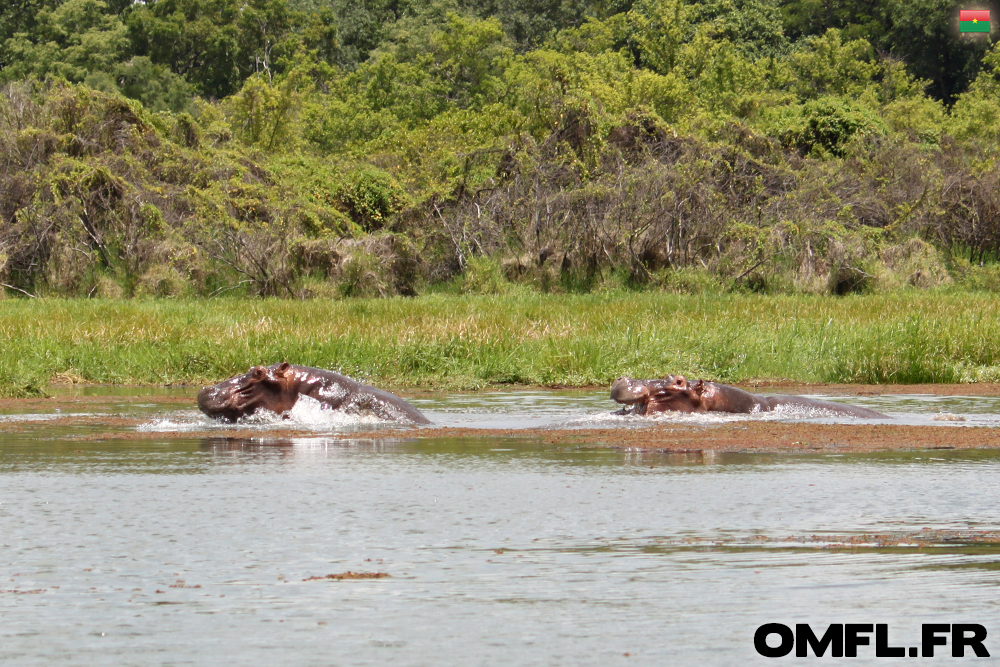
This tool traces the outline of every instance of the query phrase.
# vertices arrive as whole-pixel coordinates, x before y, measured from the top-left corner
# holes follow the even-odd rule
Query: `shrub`
[[[874,112],[856,103],[837,97],[826,96],[806,102],[801,109],[801,125],[787,136],[786,141],[804,153],[820,157],[826,155],[843,156],[849,142],[857,138],[886,133],[885,125]]]
[[[139,277],[135,289],[135,296],[174,297],[183,295],[189,291],[187,282],[177,269],[162,265],[154,265],[148,269]]]
[[[346,177],[336,196],[343,210],[365,231],[370,232],[382,229],[390,217],[404,208],[408,200],[406,193],[390,175],[381,169],[365,166],[350,172]]]
[[[842,296],[849,294],[860,294],[872,292],[876,284],[876,277],[861,267],[847,265],[843,265],[830,272],[829,279],[829,289],[832,294]]]
[[[702,267],[681,267],[681,268],[662,271],[655,282],[665,291],[684,294],[691,294],[714,293],[721,291],[721,284],[717,276],[710,271]]]
[[[939,251],[927,242],[917,238],[912,238],[904,243],[886,248],[881,254],[881,258],[889,272],[889,279],[883,287],[893,288],[901,286],[909,286],[924,289],[940,286],[952,282]]]
[[[484,257],[471,257],[467,260],[463,276],[461,290],[463,294],[503,294],[509,291],[511,284],[504,275],[504,269],[498,260]]]
[[[979,265],[971,263],[963,257],[953,257],[951,261],[952,271],[954,272],[956,281],[965,289],[977,291],[1000,292],[1000,264],[994,263]]]
[[[354,247],[346,254],[340,267],[338,282],[338,287],[342,296],[359,298],[384,297],[389,294],[389,282],[385,265],[378,256],[360,247]]]

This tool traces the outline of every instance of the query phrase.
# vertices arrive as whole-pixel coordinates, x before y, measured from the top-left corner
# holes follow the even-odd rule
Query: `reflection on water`
[[[392,440],[283,436],[280,425],[260,425],[261,437],[231,439],[223,427],[209,439],[85,440],[77,436],[171,421],[181,425],[201,418],[173,396],[67,405],[77,421],[0,422],[0,605],[0,660],[6,664],[276,664],[289,665],[476,664],[553,665],[659,664],[768,664],[752,652],[753,630],[764,622],[889,623],[894,644],[918,645],[921,623],[983,622],[992,633],[986,647],[999,656],[996,594],[1000,583],[1000,453],[967,451],[834,455],[662,454],[545,446],[541,439],[499,437]],[[415,397],[414,402],[438,419],[461,425],[524,418],[566,423],[610,408],[604,394],[523,392],[513,396]],[[989,400],[878,399],[851,401],[901,414],[996,414]],[[347,572],[389,575],[370,579],[324,579]],[[857,664],[886,664],[862,648]],[[96,425],[77,417],[97,414]]]

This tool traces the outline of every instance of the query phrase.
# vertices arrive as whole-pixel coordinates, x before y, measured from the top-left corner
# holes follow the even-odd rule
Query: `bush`
[[[857,138],[886,133],[886,127],[880,118],[872,111],[860,105],[838,97],[826,96],[805,103],[801,110],[801,127],[792,131],[789,137],[790,143],[799,149],[802,153],[820,157],[826,155],[843,156],[848,143]]]
[[[973,264],[963,257],[953,257],[951,261],[952,269],[956,277],[956,282],[966,289],[975,291],[1000,292],[1000,264],[996,263],[979,265]]]
[[[829,292],[838,296],[869,293],[873,291],[876,284],[876,277],[859,266],[844,266],[838,267],[829,274]]]
[[[136,296],[171,297],[182,296],[190,290],[187,282],[178,270],[168,266],[154,265],[144,272],[136,284],[135,291]]]
[[[390,217],[404,208],[408,200],[406,193],[392,177],[383,170],[372,167],[362,167],[349,173],[336,195],[342,209],[363,229],[368,232],[380,230],[385,226]]]
[[[346,254],[341,265],[337,284],[342,296],[359,298],[386,297],[389,293],[389,280],[384,262],[376,255],[360,247],[356,247]]]
[[[914,237],[904,243],[887,248],[881,253],[881,258],[889,274],[883,279],[881,287],[890,289],[902,286],[909,286],[922,289],[938,287],[952,282],[939,251],[927,242]]]
[[[716,275],[702,267],[683,267],[676,269],[662,271],[655,282],[665,291],[684,294],[718,293],[722,290],[722,286]]]
[[[503,294],[509,291],[511,284],[506,278],[501,263],[497,260],[484,257],[470,257],[467,261],[463,275],[461,290],[463,294]]]

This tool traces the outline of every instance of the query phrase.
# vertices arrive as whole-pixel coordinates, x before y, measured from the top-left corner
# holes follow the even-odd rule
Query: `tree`
[[[317,29],[319,23],[335,29],[337,45],[335,58],[327,61],[349,70],[368,60],[372,51],[379,47],[399,19],[416,13],[411,6],[410,0],[289,0],[289,6],[308,15],[306,32]],[[308,48],[317,48],[307,43],[316,36],[312,36],[304,36]],[[458,5],[451,5],[455,10]]]
[[[127,97],[138,100],[151,111],[168,111],[179,112],[187,110],[192,104],[192,90],[190,84],[165,66],[153,64],[147,56],[137,56],[116,66],[113,72],[113,80],[116,87]]]
[[[447,101],[461,107],[482,103],[497,92],[498,81],[497,77],[510,54],[500,22],[496,19],[477,20],[450,13],[444,26],[425,26],[422,30],[407,35],[407,39],[396,41],[393,52],[399,61],[414,63],[426,71],[444,88]]]
[[[714,37],[728,39],[740,51],[752,58],[777,56],[787,52],[790,43],[785,35],[779,8],[768,0],[712,0],[704,3],[694,4],[691,19],[694,24],[712,23]]]
[[[956,0],[909,0],[905,2],[896,0],[890,4],[892,23],[884,44],[893,55],[907,62],[910,71],[915,77],[932,80],[929,93],[948,104],[953,103],[957,94],[967,89],[981,67],[982,60],[991,45],[991,38],[982,39],[979,35],[960,37],[955,28],[960,5]]]
[[[35,17],[33,30],[29,32],[17,32],[4,43],[3,51],[11,61],[2,71],[3,79],[12,80],[34,75],[41,77],[48,75],[59,76],[73,82],[82,82],[91,74],[109,72],[120,62],[128,46],[125,28],[117,16],[108,13],[106,4],[100,0],[68,0],[54,9],[42,9]]]
[[[583,0],[459,0],[459,8],[466,12],[470,12],[483,19],[495,19],[499,21],[508,37],[523,51],[539,45],[549,36],[564,28],[577,27],[583,23],[591,11],[591,3]]]
[[[693,8],[680,0],[643,0],[628,13],[629,36],[626,38],[628,46],[634,55],[637,65],[643,65],[663,75],[674,69],[683,44],[693,38],[695,32],[691,17]]]
[[[822,34],[832,27],[841,30],[848,39],[865,39],[873,43],[881,44],[891,20],[888,3],[884,0],[782,0],[780,4],[786,31],[790,38],[797,40],[805,36]]]
[[[948,104],[954,102],[956,95],[965,90],[979,69],[982,58],[992,43],[991,36],[959,36],[956,24],[960,3],[956,0],[784,0],[781,4],[789,37],[797,39],[803,36],[824,34],[829,28],[839,29],[845,40],[864,39],[880,52],[887,53],[905,62],[911,75],[931,81],[930,94]]]
[[[878,69],[871,45],[863,39],[844,41],[839,30],[830,28],[824,35],[808,37],[800,42],[799,49],[790,56],[790,62],[794,75],[791,88],[804,100],[824,95],[844,95],[857,96],[870,85]]]
[[[37,28],[39,15],[45,10],[51,10],[60,4],[60,0],[5,0],[0,5],[0,70],[15,61],[4,47],[5,42],[18,33],[33,34]]]
[[[126,15],[134,55],[149,57],[153,63],[165,65],[194,85],[197,91],[208,97],[222,98],[235,92],[246,78],[256,72],[272,73],[279,52],[291,29],[293,17],[284,0],[156,0],[143,5],[136,5]]]

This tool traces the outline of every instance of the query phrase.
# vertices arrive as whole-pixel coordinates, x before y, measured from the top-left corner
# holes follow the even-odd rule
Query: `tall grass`
[[[692,296],[655,293],[608,293],[554,296],[527,292],[495,296],[443,296],[338,301],[238,300],[0,300],[0,395],[40,394],[54,376],[98,383],[153,384],[214,382],[256,364],[283,361],[334,369],[381,385],[474,388],[499,384],[602,385],[621,375],[657,376],[673,372],[731,382],[759,378],[838,382],[892,383],[1000,380],[1000,298],[990,295],[933,295],[912,293],[844,297],[732,295]]]

